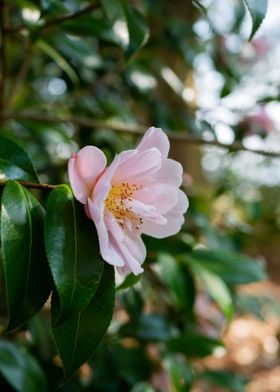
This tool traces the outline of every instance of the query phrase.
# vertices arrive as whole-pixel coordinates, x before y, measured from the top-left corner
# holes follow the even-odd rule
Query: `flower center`
[[[132,211],[132,207],[130,206],[130,202],[132,202],[132,197],[135,191],[142,189],[142,185],[138,186],[136,184],[122,183],[117,185],[112,186],[107,197],[105,201],[105,206],[114,216],[118,223],[122,229],[127,228],[131,231],[139,231],[143,223],[143,219],[139,215]]]

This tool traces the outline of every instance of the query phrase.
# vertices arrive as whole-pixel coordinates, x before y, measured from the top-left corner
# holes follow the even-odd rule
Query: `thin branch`
[[[77,11],[68,13],[55,17],[55,18],[44,21],[45,20],[41,20],[39,21],[43,23],[41,26],[43,31],[47,30],[47,29],[58,25],[66,21],[74,19],[79,17],[90,12],[91,12],[100,7],[101,6],[97,3],[93,4],[90,4],[84,7]],[[28,26],[24,25],[25,24],[19,24],[21,25],[8,27],[4,29],[5,33],[14,34],[12,33],[17,33],[24,30],[28,30]]]
[[[86,128],[106,128],[117,132],[133,134],[142,136],[148,127],[115,121],[103,121],[91,119],[83,116],[69,116],[65,117],[51,116],[35,113],[26,113],[12,113],[5,116],[5,120],[12,119],[20,121],[31,121],[47,123],[69,123]],[[216,140],[206,140],[200,137],[188,134],[186,131],[177,132],[171,131],[166,131],[170,140],[177,142],[198,145],[208,145],[217,147],[232,151],[245,151],[261,155],[272,158],[280,158],[280,152],[269,151],[261,149],[251,149],[238,142],[227,144],[222,143]]]
[[[7,44],[7,38],[5,30],[8,26],[8,7],[6,1],[7,0],[0,0],[0,21],[1,37],[0,60],[0,71],[1,75],[0,84],[0,113],[4,113],[6,109],[5,106],[5,85],[7,74],[7,58],[6,54]]]
[[[57,187],[57,185],[45,184],[33,183],[31,182],[18,180],[17,182],[21,184],[23,186],[27,188],[37,189],[50,190],[51,190]],[[8,181],[9,180],[0,180],[0,186],[4,186]]]
[[[43,26],[43,30],[47,29],[47,28],[55,26],[60,24],[66,21],[79,17],[96,9],[100,7],[100,5],[96,3],[94,4],[90,4],[77,11],[58,16],[58,17],[51,19],[46,21]]]

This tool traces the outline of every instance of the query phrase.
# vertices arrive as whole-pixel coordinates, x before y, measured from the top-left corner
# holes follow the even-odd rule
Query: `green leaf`
[[[246,384],[250,381],[242,375],[230,371],[218,370],[206,370],[200,374],[198,374],[198,378],[208,382],[212,386],[218,386],[224,388],[233,392],[245,392],[246,388]]]
[[[165,253],[160,253],[158,257],[158,261],[157,265],[159,266],[159,274],[162,281],[168,286],[170,290],[171,298],[173,297],[175,305],[182,310],[190,311],[193,307],[195,296],[195,288],[194,284],[193,279],[186,267],[179,264],[174,257],[169,254]]]
[[[17,180],[32,181],[38,183],[38,178],[33,165],[28,155],[18,144],[11,140],[1,135],[0,136],[0,179],[12,179]]]
[[[132,319],[137,319],[141,316],[143,309],[144,305],[144,301],[142,295],[142,293],[138,290],[132,287],[128,290],[122,293],[121,300],[123,304],[126,311]]]
[[[198,264],[193,264],[191,267],[196,277],[200,280],[202,284],[202,288],[206,290],[212,298],[219,306],[221,310],[224,314],[229,320],[233,317],[233,309],[232,298],[229,289],[221,278],[213,273],[208,271],[204,269]]]
[[[93,297],[96,291],[102,275],[104,264],[99,253],[99,245],[94,225],[92,221],[87,218],[82,205],[75,200],[71,190],[68,185],[61,185],[56,188],[50,193],[47,205],[46,214],[45,237],[45,243],[50,267],[57,291],[59,296],[61,317],[65,317],[70,312],[75,312],[79,311],[88,304]]]
[[[181,353],[191,358],[194,357],[202,357],[212,355],[215,350],[220,349],[224,349],[223,344],[219,341],[215,339],[202,335],[195,334],[191,333],[186,333],[186,334],[169,340],[166,344],[169,351],[174,352]]]
[[[79,78],[76,72],[72,66],[70,64],[55,48],[51,46],[46,42],[42,40],[38,40],[37,42],[37,46],[49,56],[66,74],[75,86],[79,84]]]
[[[145,45],[149,37],[149,30],[146,22],[142,14],[136,9],[132,7],[122,0],[118,0],[113,2],[110,0],[101,0],[101,3],[106,15],[109,20],[113,25],[113,29],[119,43],[124,48],[127,60],[136,53],[139,49]]]
[[[186,261],[188,266],[198,265],[202,268],[218,276],[228,284],[244,284],[264,280],[267,278],[265,271],[265,267],[263,263],[249,258],[241,254],[233,252],[213,250],[196,250],[189,254],[184,255],[183,260]]]
[[[132,56],[141,48],[145,45],[149,37],[149,30],[146,22],[142,14],[132,7],[124,3],[124,9],[129,37],[129,43],[126,49],[126,58],[128,59]]]
[[[47,381],[43,372],[40,366],[33,356],[23,347],[11,342],[5,341],[1,339],[0,342],[0,373],[15,390],[19,392],[47,392]]]
[[[207,11],[203,4],[198,0],[192,0],[192,3],[198,8],[206,15],[207,15]]]
[[[134,275],[133,273],[129,273],[131,274],[127,275],[123,282],[115,289],[118,290],[123,290],[129,288],[134,285],[135,285],[140,281],[141,277],[141,275]]]
[[[252,26],[251,33],[249,38],[249,42],[253,37],[261,25],[266,15],[268,2],[266,1],[268,0],[244,0],[245,3],[249,11],[250,15],[252,19]]]
[[[31,193],[15,181],[10,180],[5,187],[2,196],[1,219],[1,237],[3,257],[3,266],[4,270],[8,304],[9,320],[8,330],[11,330],[22,324],[30,318],[40,309],[47,299],[50,293],[51,287],[51,278],[45,254],[43,236],[44,210]]]
[[[138,383],[135,385],[133,387],[130,391],[131,392],[156,392],[156,391],[151,384],[144,382],[140,382],[142,383]]]
[[[112,266],[105,264],[102,278],[95,295],[87,307],[79,312],[72,314],[57,324],[57,319],[59,316],[59,306],[56,297],[53,297],[52,306],[52,329],[56,344],[63,364],[64,372],[64,381],[70,377],[84,362],[88,360],[98,347],[109,326],[113,314],[115,290],[114,279],[114,270]]]
[[[163,359],[163,365],[167,372],[169,376],[171,386],[173,391],[180,392],[186,392],[191,390],[193,378],[193,374],[191,368],[181,358],[177,358],[174,356],[169,355]]]

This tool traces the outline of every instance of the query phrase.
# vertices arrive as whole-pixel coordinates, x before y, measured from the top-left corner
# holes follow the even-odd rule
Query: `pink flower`
[[[141,266],[146,256],[146,249],[141,237],[142,233],[158,238],[162,238],[176,234],[180,229],[184,221],[183,215],[188,207],[188,200],[186,196],[179,188],[181,184],[183,171],[181,166],[178,162],[167,158],[170,146],[167,136],[161,129],[152,127],[148,129],[136,149],[125,151],[116,156],[112,163],[106,168],[106,158],[102,151],[95,147],[89,146],[84,147],[69,160],[68,168],[70,181],[75,197],[84,204],[87,215],[94,221],[98,235],[101,255],[105,261],[117,267],[118,271],[124,274],[132,272],[136,275],[143,271]]]

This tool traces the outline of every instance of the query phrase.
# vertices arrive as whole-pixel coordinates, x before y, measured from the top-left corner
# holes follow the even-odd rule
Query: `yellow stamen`
[[[105,206],[114,216],[121,228],[125,229],[125,222],[126,220],[130,221],[132,230],[139,231],[143,223],[142,218],[138,214],[134,213],[129,205],[129,201],[132,201],[132,197],[135,191],[142,189],[142,186],[138,186],[135,184],[124,183],[120,183],[120,184],[112,186],[108,195],[105,201]]]

